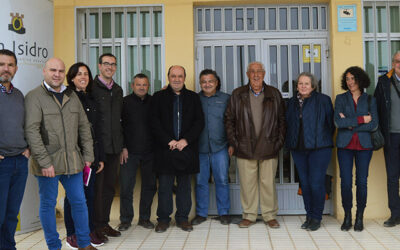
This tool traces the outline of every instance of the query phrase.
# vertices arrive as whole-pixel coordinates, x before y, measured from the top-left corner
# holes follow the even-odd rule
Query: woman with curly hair
[[[338,130],[336,142],[341,181],[341,188],[342,204],[345,214],[344,221],[341,227],[341,231],[348,231],[352,225],[352,213],[351,213],[353,197],[352,195],[353,163],[355,160],[356,172],[356,183],[357,189],[356,194],[357,208],[354,231],[363,231],[363,215],[367,199],[367,181],[369,166],[373,151],[370,132],[377,128],[378,122],[377,108],[375,98],[364,92],[364,89],[370,85],[370,80],[366,72],[359,67],[354,66],[347,69],[342,75],[341,86],[343,90],[347,90],[345,93],[337,95],[335,105],[334,122]]]

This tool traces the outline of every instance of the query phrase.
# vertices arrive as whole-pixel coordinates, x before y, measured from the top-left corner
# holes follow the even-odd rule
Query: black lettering
[[[27,57],[28,55],[28,42],[25,42],[25,53]]]
[[[4,44],[2,43],[0,43],[0,49],[3,50],[4,50]]]
[[[47,58],[48,56],[48,50],[45,48],[43,48],[42,52],[43,58]]]
[[[36,42],[33,43],[35,44],[31,47],[30,47],[29,51],[30,55],[36,57]],[[33,48],[33,53],[32,51]]]
[[[19,45],[18,46],[19,52],[16,54],[20,55],[23,55],[24,53],[24,46],[25,45],[21,44]]]

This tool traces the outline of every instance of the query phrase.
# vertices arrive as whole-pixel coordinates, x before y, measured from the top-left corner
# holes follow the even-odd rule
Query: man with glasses
[[[385,159],[387,176],[388,203],[391,213],[391,217],[383,223],[385,227],[392,227],[400,224],[400,203],[399,188],[400,166],[400,113],[400,51],[397,51],[392,58],[392,69],[387,74],[380,76],[377,84],[374,95],[376,99],[379,118],[379,124],[385,140],[384,151],[384,155]]]
[[[279,228],[280,226],[277,220],[275,219],[278,209],[275,181],[275,177],[278,163],[278,154],[283,145],[286,131],[285,112],[285,105],[279,90],[271,86],[267,85],[264,81],[265,72],[264,65],[259,62],[253,62],[248,65],[247,72],[249,83],[234,90],[230,99],[225,115],[225,123],[226,131],[229,143],[229,154],[237,156],[237,163],[239,172],[241,204],[243,209],[242,221],[239,223],[239,227],[246,228],[254,224],[257,218],[259,199],[262,216],[265,223],[272,228]]]
[[[111,54],[107,53],[100,56],[98,65],[99,75],[95,77],[92,90],[92,93],[98,105],[99,110],[102,115],[102,135],[105,155],[104,170],[96,176],[95,209],[94,223],[96,228],[96,235],[104,241],[108,240],[106,236],[117,237],[122,234],[113,228],[108,224],[111,207],[115,192],[114,188],[117,178],[117,174],[119,162],[119,158],[123,145],[123,140],[122,127],[120,122],[121,118],[123,99],[123,93],[122,88],[112,79],[117,69],[116,57]]]

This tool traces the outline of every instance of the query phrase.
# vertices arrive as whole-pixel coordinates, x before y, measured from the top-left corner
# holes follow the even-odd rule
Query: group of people
[[[56,226],[55,210],[59,181],[67,192],[64,202],[64,218],[67,234],[67,245],[73,249],[93,249],[106,243],[109,237],[117,237],[130,227],[134,217],[133,196],[137,170],[141,169],[141,188],[138,225],[162,233],[169,229],[173,207],[173,192],[176,196],[175,225],[185,231],[192,231],[194,226],[207,220],[209,197],[209,181],[211,173],[215,182],[217,207],[221,224],[226,225],[230,223],[229,211],[230,207],[228,173],[230,156],[236,155],[240,184],[240,195],[243,212],[239,227],[246,228],[256,223],[259,207],[264,223],[271,228],[280,228],[276,216],[278,207],[275,183],[279,151],[284,145],[290,150],[299,176],[307,219],[300,227],[315,232],[320,226],[325,199],[325,174],[331,159],[335,126],[338,130],[336,142],[340,170],[342,202],[345,216],[341,229],[347,231],[352,227],[352,184],[353,161],[356,167],[357,207],[354,231],[363,231],[363,215],[367,199],[367,181],[369,165],[373,152],[371,133],[379,126],[385,138],[384,149],[387,173],[389,205],[391,216],[383,225],[391,227],[400,223],[399,177],[400,117],[400,51],[393,55],[391,72],[380,77],[373,97],[364,92],[370,83],[367,73],[357,66],[350,67],[342,75],[341,86],[346,92],[337,96],[334,109],[330,97],[317,91],[317,81],[311,73],[303,72],[297,77],[297,92],[286,104],[278,89],[264,83],[265,71],[263,63],[251,62],[247,68],[248,83],[234,90],[231,96],[220,91],[221,82],[216,72],[210,69],[203,70],[199,77],[201,90],[198,94],[185,88],[186,71],[183,66],[173,65],[168,70],[168,86],[152,95],[147,94],[150,86],[148,77],[141,73],[134,76],[131,85],[132,93],[124,97],[122,89],[113,79],[117,66],[116,56],[109,54],[100,55],[98,65],[99,74],[94,79],[88,66],[83,63],[72,64],[67,73],[62,59],[50,58],[43,67],[43,82],[24,97],[11,82],[18,69],[16,55],[8,50],[0,50],[0,110],[7,119],[0,119],[0,230],[0,249],[15,249],[14,236],[28,172],[28,158],[31,157],[31,171],[36,177],[39,185],[40,205],[39,213],[48,249],[62,249]],[[116,230],[109,225],[111,208],[119,170],[120,190],[120,224]],[[189,213],[192,207],[191,192],[191,176],[196,174],[196,217],[189,222]],[[158,189],[157,225],[150,221],[153,198]],[[68,86],[62,85],[66,75]]]

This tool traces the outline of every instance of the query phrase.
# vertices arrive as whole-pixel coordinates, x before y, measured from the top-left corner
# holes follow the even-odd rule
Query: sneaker
[[[78,249],[77,239],[75,234],[74,234],[70,236],[67,236],[66,241],[66,245],[71,249]]]
[[[104,245],[104,243],[101,239],[100,240],[97,236],[94,232],[90,233],[90,242],[93,247],[98,247]]]

